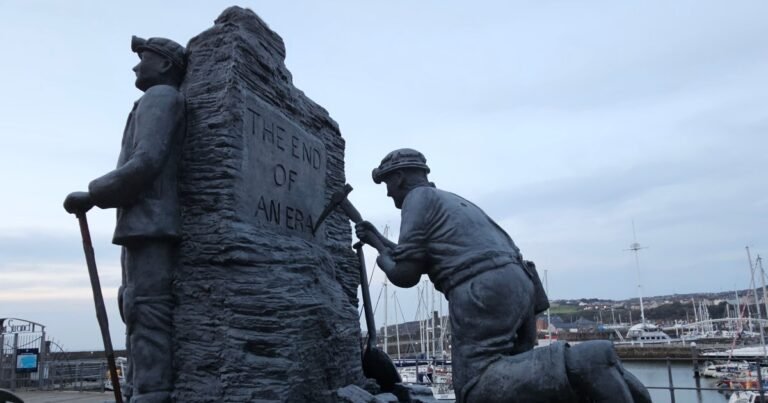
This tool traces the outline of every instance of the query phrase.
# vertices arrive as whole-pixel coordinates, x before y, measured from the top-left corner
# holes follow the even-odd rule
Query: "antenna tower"
[[[632,221],[633,235],[633,242],[627,250],[634,252],[635,259],[638,279],[638,285],[637,283],[639,299],[641,318],[641,322],[644,326],[645,322],[644,309],[642,287],[641,274],[639,260],[639,251],[648,248],[640,245],[637,241],[634,220]]]

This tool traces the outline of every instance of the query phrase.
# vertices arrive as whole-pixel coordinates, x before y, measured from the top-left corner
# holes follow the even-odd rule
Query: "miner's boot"
[[[560,403],[586,402],[593,403],[651,403],[650,397],[644,386],[630,373],[624,370],[610,342],[590,341],[573,346],[560,342],[512,356],[501,357],[492,363],[480,374],[469,381],[457,397],[457,403],[522,403],[537,402]]]
[[[565,352],[565,363],[568,379],[572,387],[583,401],[613,403],[651,403],[650,396],[644,386],[630,373],[624,370],[610,341],[591,341],[571,346]]]

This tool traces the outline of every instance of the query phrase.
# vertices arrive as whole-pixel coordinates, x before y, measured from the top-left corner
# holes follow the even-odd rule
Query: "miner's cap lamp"
[[[428,174],[430,170],[426,163],[426,159],[422,153],[416,150],[408,148],[402,148],[391,152],[384,157],[378,167],[373,169],[372,176],[374,182],[378,184],[382,182],[384,176],[396,170],[406,168],[415,168],[424,170]]]
[[[186,69],[186,51],[184,47],[173,40],[157,37],[146,39],[135,36],[132,36],[131,47],[132,51],[139,54],[144,51],[149,50],[165,57],[174,65],[183,71]]]

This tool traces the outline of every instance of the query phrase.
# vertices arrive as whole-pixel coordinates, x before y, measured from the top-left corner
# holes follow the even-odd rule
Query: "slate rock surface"
[[[331,194],[344,185],[344,143],[338,127],[326,111],[293,86],[291,75],[284,64],[285,48],[282,40],[252,11],[233,6],[222,13],[211,27],[188,42],[188,70],[182,88],[187,100],[187,133],[183,152],[180,179],[183,231],[174,289],[175,400],[186,402],[336,402],[338,389],[347,385],[365,385],[361,367],[356,291],[359,281],[349,222],[339,213],[332,213],[314,237],[306,230],[312,215],[317,216]],[[255,141],[266,140],[267,132],[256,133],[256,117],[266,114],[287,137],[273,140],[274,150],[259,146]],[[254,169],[262,157],[278,166],[283,157],[286,164],[306,163],[304,168],[265,171]],[[291,203],[305,203],[302,214],[286,207]],[[315,177],[321,177],[320,192],[305,190],[316,187]],[[287,193],[285,185],[300,184]],[[264,186],[284,186],[273,192]],[[273,205],[256,205],[269,198]]]
[[[376,397],[365,390],[355,385],[349,385],[344,387],[337,390],[337,398],[339,403],[378,403]]]

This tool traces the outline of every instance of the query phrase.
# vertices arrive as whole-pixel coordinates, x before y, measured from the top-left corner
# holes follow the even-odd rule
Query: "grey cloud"
[[[459,91],[454,88],[437,99],[441,107],[451,111],[457,108],[490,113],[522,108],[554,108],[586,112],[597,107],[612,107],[618,104],[650,102],[684,93],[699,92],[703,89],[720,85],[753,87],[755,79],[765,83],[765,75],[750,67],[768,63],[768,50],[763,39],[768,33],[768,28],[758,16],[766,13],[752,9],[733,7],[727,9],[702,7],[698,3],[679,15],[661,13],[658,8],[649,7],[618,17],[627,25],[621,26],[615,21],[607,22],[598,14],[584,16],[586,20],[573,27],[566,23],[569,28],[555,27],[536,41],[512,40],[509,49],[494,49],[495,52],[507,52],[509,56],[487,66],[485,72],[459,83]],[[626,14],[630,7],[616,7]]]
[[[689,179],[688,172],[697,172],[697,166],[689,162],[668,161],[640,165],[619,170],[595,172],[593,175],[585,176],[561,178],[505,190],[488,194],[479,201],[492,216],[503,219],[513,214],[535,210],[560,208],[569,209],[592,209],[615,205],[656,188],[680,184]],[[698,171],[697,175],[704,175],[707,173]]]
[[[33,231],[20,233],[10,233],[0,234],[0,264],[29,262],[46,263],[50,262],[73,263],[84,263],[84,255],[82,241],[78,231],[71,234],[59,234],[51,232]],[[109,243],[110,238],[100,237],[94,239],[94,247],[97,263],[103,261],[119,261],[120,248]]]

